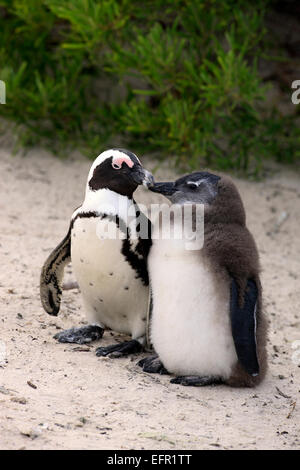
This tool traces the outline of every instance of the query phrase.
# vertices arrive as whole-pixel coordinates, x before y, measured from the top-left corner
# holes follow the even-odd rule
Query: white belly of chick
[[[89,321],[122,333],[131,334],[133,338],[139,338],[145,334],[149,290],[137,276],[136,272],[126,260],[122,253],[122,239],[100,239],[99,234],[101,233],[100,226],[107,228],[107,224],[111,224],[115,227],[115,223],[104,219],[90,217],[92,218],[77,218],[72,229],[71,256],[73,269],[82,294],[87,316]],[[118,229],[115,234],[119,235]]]
[[[225,379],[229,377],[237,358],[232,336],[229,315],[229,308],[230,294],[228,285],[224,279],[216,277],[199,251],[195,252],[182,252],[172,251],[172,241],[160,241],[153,244],[149,259],[149,270],[153,296],[153,309],[151,325],[151,339],[154,347],[168,372],[178,375],[216,375]]]

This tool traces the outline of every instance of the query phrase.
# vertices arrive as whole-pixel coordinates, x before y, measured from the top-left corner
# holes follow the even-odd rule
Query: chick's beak
[[[172,182],[164,182],[162,183],[154,183],[149,189],[154,192],[162,194],[166,196],[171,196],[175,193],[176,189],[174,183]]]

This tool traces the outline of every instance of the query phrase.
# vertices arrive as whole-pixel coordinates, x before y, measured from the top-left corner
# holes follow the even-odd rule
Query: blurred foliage
[[[8,0],[0,0],[0,79],[5,81],[7,90],[6,105],[0,107],[0,113],[17,124],[20,145],[25,146],[41,143],[60,153],[66,152],[66,147],[75,146],[93,157],[110,144],[118,143],[146,153],[154,150],[163,155],[175,156],[179,165],[192,169],[209,166],[221,169],[234,168],[259,172],[263,159],[271,156],[283,161],[292,161],[299,156],[299,136],[290,120],[281,116],[274,110],[266,111],[264,102],[265,90],[257,71],[257,62],[264,48],[264,16],[269,0],[227,0]]]

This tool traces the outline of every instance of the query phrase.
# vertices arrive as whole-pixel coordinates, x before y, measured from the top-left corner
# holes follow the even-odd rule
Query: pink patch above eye
[[[131,159],[127,156],[122,156],[118,157],[114,157],[112,161],[112,164],[113,168],[118,169],[120,169],[122,166],[123,161],[125,163],[126,163],[129,168],[132,168],[134,164]]]

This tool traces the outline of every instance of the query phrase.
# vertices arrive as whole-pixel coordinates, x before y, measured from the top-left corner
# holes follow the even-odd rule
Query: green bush
[[[0,113],[17,124],[21,145],[32,145],[41,142],[56,151],[66,152],[66,146],[76,146],[94,158],[103,148],[117,143],[145,153],[155,150],[162,155],[174,156],[182,167],[195,169],[204,165],[222,169],[234,168],[259,171],[263,159],[272,155],[283,161],[291,161],[298,156],[296,151],[299,135],[286,119],[273,112],[265,110],[264,97],[265,91],[257,71],[257,61],[263,50],[264,16],[269,0],[250,1],[246,0],[58,0],[0,0],[0,79],[5,81],[7,90],[6,105],[0,107]]]

